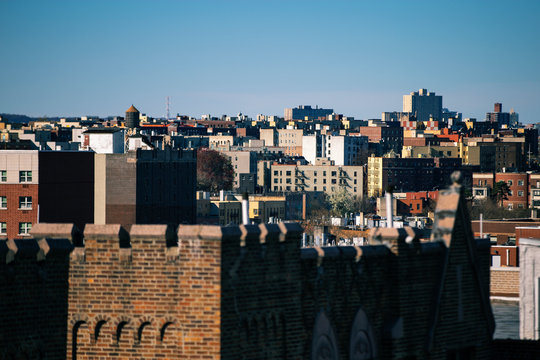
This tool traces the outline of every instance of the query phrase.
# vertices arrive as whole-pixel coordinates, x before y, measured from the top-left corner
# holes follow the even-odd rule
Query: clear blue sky
[[[522,122],[540,122],[540,1],[197,1],[50,1],[0,0],[0,112],[43,116],[121,115],[133,103],[142,112],[158,117],[165,115],[165,96],[171,96],[171,114],[213,115],[245,113],[254,117],[258,113],[283,115],[283,108],[304,104],[332,107],[337,112],[360,118],[379,118],[382,111],[402,110],[402,95],[423,87],[443,96],[443,106],[463,112],[463,116],[483,119],[495,102],[503,102],[503,110],[516,109]]]

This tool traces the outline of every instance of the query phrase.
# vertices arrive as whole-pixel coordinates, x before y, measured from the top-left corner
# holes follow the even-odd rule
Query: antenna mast
[[[166,120],[168,121],[170,118],[170,98],[168,95],[166,98]]]

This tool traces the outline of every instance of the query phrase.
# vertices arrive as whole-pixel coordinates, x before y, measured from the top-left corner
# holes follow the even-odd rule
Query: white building
[[[303,136],[302,143],[302,153],[305,159],[314,165],[317,158],[327,158],[333,161],[335,165],[356,166],[365,164],[367,162],[368,148],[368,137],[362,136],[358,136],[322,134],[311,135]]]
[[[125,152],[124,136],[124,130],[119,128],[90,128],[82,133],[82,150],[92,150],[97,153],[106,154],[116,153],[116,154]]]

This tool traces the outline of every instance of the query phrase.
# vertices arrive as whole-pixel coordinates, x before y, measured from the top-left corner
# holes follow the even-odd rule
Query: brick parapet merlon
[[[386,245],[394,254],[398,255],[402,248],[408,248],[410,244],[415,245],[419,245],[419,240],[417,235],[413,228],[409,227],[402,228],[375,228],[371,229],[370,234],[370,244],[379,244]]]

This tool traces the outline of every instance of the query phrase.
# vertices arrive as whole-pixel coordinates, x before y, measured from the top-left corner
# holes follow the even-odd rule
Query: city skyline
[[[157,117],[165,116],[165,96],[171,97],[171,112],[196,116],[209,113],[216,116],[241,112],[254,117],[259,113],[282,116],[284,108],[306,104],[333,109],[338,113],[359,118],[379,118],[382,111],[401,111],[403,96],[424,87],[444,97],[442,106],[482,121],[495,102],[503,102],[503,111],[515,110],[523,123],[537,122],[536,103],[540,97],[540,45],[534,36],[540,32],[540,24],[534,20],[540,12],[540,3],[529,1],[516,3],[492,2],[485,4],[458,2],[441,5],[428,2],[370,4],[366,3],[278,2],[255,4],[248,2],[117,2],[67,3],[63,2],[5,1],[0,3],[0,15],[4,26],[0,39],[4,51],[0,61],[0,112],[40,116],[121,115],[132,102],[142,112]]]

